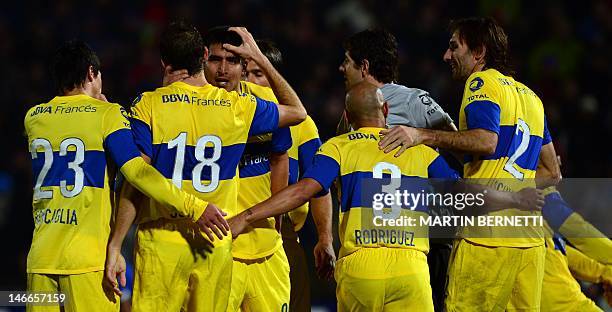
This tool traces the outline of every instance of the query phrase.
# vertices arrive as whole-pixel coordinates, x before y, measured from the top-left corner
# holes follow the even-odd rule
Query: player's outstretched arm
[[[310,206],[313,218],[318,234],[318,241],[314,248],[314,255],[317,274],[320,278],[329,280],[333,277],[334,269],[334,265],[336,258],[333,246],[332,221],[332,204],[331,193],[328,192],[326,195],[319,197],[315,197],[310,200]]]
[[[240,56],[247,61],[254,61],[260,68],[269,81],[272,90],[281,105],[278,106],[279,110],[279,119],[278,128],[296,125],[305,120],[307,112],[296,93],[289,84],[283,77],[274,67],[264,54],[260,50],[251,34],[243,27],[230,27],[229,30],[237,33],[241,37],[243,42],[241,46],[237,47],[230,44],[223,44],[223,48]]]
[[[305,178],[284,189],[270,198],[250,208],[238,215],[234,217],[229,221],[233,236],[235,237],[241,233],[248,224],[272,217],[281,215],[294,209],[302,205],[322,190],[321,186],[315,179]]]
[[[612,265],[605,265],[595,260],[590,258],[576,249],[566,244],[566,251],[568,262],[568,266],[574,277],[581,280],[593,283],[602,283],[612,284]]]
[[[408,148],[417,145],[422,144],[458,152],[483,155],[490,155],[494,153],[498,142],[498,135],[494,132],[483,129],[473,129],[461,131],[446,131],[407,127],[408,126],[397,126],[393,128],[381,131],[381,133],[384,137],[379,143],[379,148],[387,153],[392,151],[399,147],[401,148],[395,153],[396,158]]]

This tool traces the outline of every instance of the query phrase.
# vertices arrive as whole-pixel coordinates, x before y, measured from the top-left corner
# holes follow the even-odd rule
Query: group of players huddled
[[[34,173],[33,208],[35,227],[27,264],[27,287],[30,292],[64,292],[68,298],[63,307],[65,311],[118,311],[127,267],[120,248],[133,222],[137,224],[131,306],[134,311],[310,311],[308,266],[297,236],[310,210],[320,238],[314,250],[316,271],[321,278],[335,278],[338,311],[601,311],[584,295],[574,277],[612,287],[612,242],[569,208],[554,187],[561,178],[559,164],[546,123],[542,102],[528,87],[514,79],[508,63],[506,34],[493,19],[476,17],[451,21],[451,38],[443,60],[450,65],[453,78],[465,83],[458,127],[426,91],[399,85],[397,40],[384,29],[368,29],[353,35],[344,42],[345,57],[340,69],[346,84],[346,101],[337,136],[322,144],[316,126],[293,89],[277,70],[283,57],[270,41],[256,41],[244,27],[214,27],[203,35],[186,21],[170,22],[159,40],[164,86],[139,95],[128,110],[107,101],[103,93],[99,58],[83,41],[70,40],[58,49],[51,65],[58,96],[29,110],[24,120]],[[378,213],[362,194],[367,179],[390,179],[403,181],[432,178],[469,182],[495,179],[499,190],[488,189],[488,200],[498,208],[479,212],[497,216],[545,216],[546,228],[526,227],[511,234],[493,226],[484,229],[460,228],[453,243],[430,241],[426,232],[405,226],[386,231],[398,239],[365,239],[367,233],[378,233],[376,225],[367,222]],[[332,184],[338,192],[340,250],[336,261],[332,230]],[[427,209],[400,209],[401,216],[428,216]],[[60,307],[28,305],[28,311],[60,311]],[[461,157],[462,171],[451,168],[452,157]],[[578,229],[591,235],[572,235]]]

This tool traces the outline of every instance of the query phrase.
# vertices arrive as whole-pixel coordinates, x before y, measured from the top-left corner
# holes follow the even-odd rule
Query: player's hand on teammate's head
[[[543,206],[544,206],[545,200],[543,191],[535,188],[525,188],[513,195],[516,196],[518,205],[517,209],[530,211],[537,210],[541,211]]]
[[[314,254],[316,271],[317,275],[320,279],[329,280],[333,278],[334,274],[336,259],[335,253],[331,242],[325,242],[319,240],[314,248]]]
[[[230,228],[228,222],[224,218],[227,214],[220,209],[215,205],[213,203],[209,203],[205,210],[198,220],[197,223],[201,230],[206,234],[210,241],[214,241],[213,233],[221,240],[226,235]]]
[[[122,287],[126,287],[126,262],[124,258],[121,254],[120,248],[111,248],[110,245],[107,251],[107,256],[105,268],[105,273],[103,283],[103,287],[109,290],[112,290],[116,295],[121,296],[122,294],[119,285]]]
[[[173,70],[171,66],[169,65],[164,67],[164,72],[162,86],[167,86],[175,82],[180,81],[189,77],[188,70],[185,69]]]
[[[230,44],[223,44],[223,48],[242,57],[247,62],[251,60],[255,61],[255,63],[260,63],[265,56],[263,54],[260,50],[255,40],[250,32],[244,27],[231,27],[227,30],[236,32],[240,36],[242,40],[242,44],[239,46],[234,46]]]
[[[416,128],[404,126],[395,126],[394,128],[383,130],[379,134],[383,136],[379,144],[379,149],[384,150],[385,153],[389,153],[399,147],[401,148],[394,154],[395,158],[399,156],[408,148],[422,143],[422,139],[420,134],[420,130]]]

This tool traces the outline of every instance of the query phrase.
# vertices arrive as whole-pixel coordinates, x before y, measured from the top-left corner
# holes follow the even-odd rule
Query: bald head
[[[386,107],[382,92],[375,86],[365,80],[354,85],[348,92],[346,96],[346,108],[347,116],[353,127],[355,129],[368,126],[377,127],[385,127]]]

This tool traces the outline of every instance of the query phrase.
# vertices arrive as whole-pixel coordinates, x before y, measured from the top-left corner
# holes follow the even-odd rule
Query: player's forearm
[[[267,218],[284,214],[304,204],[313,196],[321,190],[321,186],[315,181],[311,179],[304,179],[282,190],[278,193],[267,200],[252,207],[246,216],[246,222],[251,223],[256,222]]]
[[[459,152],[472,154],[489,155],[494,153],[497,145],[498,137],[494,132],[482,129],[476,129],[461,131],[446,131],[426,129],[419,129],[422,143],[427,145]]]
[[[331,193],[329,193],[324,196],[312,198],[310,201],[310,206],[312,213],[313,218],[319,237],[319,241],[328,242],[333,242],[332,227],[332,206]]]
[[[554,148],[554,144],[550,143],[545,145],[541,148],[539,160],[536,172],[536,183],[539,188],[544,188],[557,185],[560,181],[562,179],[559,161],[558,161],[555,149]]]
[[[135,189],[128,183],[124,183],[119,196],[117,212],[110,242],[109,243],[109,248],[113,248],[118,250],[121,249],[122,244],[127,234],[137,215],[137,207],[143,195]]]
[[[307,112],[298,96],[291,86],[284,78],[274,67],[266,57],[262,54],[259,58],[254,58],[254,60],[268,79],[270,86],[276,97],[279,103],[282,107],[279,111],[279,123],[278,128],[296,125],[305,120]]]
[[[136,157],[126,163],[121,167],[121,171],[127,180],[140,191],[151,198],[160,203],[174,208],[181,215],[189,218],[194,221],[197,221],[204,211],[208,203],[198,199],[194,196],[186,193],[176,187],[164,177],[154,168],[148,164],[140,157]]]
[[[271,193],[275,194],[288,186],[289,164],[288,154],[286,152],[282,153],[278,153],[272,152],[270,155],[270,167],[271,189]]]

